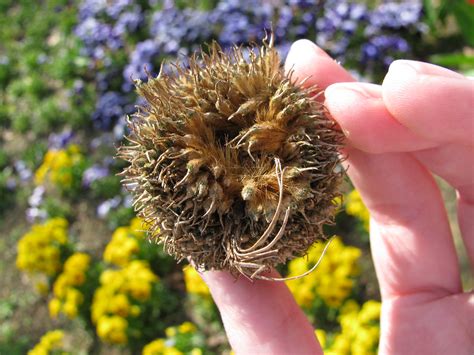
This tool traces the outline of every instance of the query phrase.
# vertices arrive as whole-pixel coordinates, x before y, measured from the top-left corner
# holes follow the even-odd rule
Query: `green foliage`
[[[103,199],[109,199],[119,195],[121,188],[120,177],[114,175],[110,175],[103,178],[94,181],[91,185],[91,192],[93,197]]]

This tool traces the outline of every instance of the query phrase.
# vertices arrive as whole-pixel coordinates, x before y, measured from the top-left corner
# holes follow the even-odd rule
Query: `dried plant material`
[[[318,88],[304,88],[283,71],[272,38],[263,40],[263,46],[247,48],[248,58],[244,57],[242,48],[235,47],[227,54],[214,42],[208,52],[189,58],[189,69],[176,65],[172,75],[162,74],[136,86],[147,102],[129,121],[130,134],[127,138],[130,143],[119,148],[119,157],[130,163],[123,173],[123,183],[133,192],[135,209],[149,226],[151,238],[164,245],[166,251],[180,260],[189,258],[198,268],[224,270],[254,278],[263,278],[262,272],[305,253],[314,242],[326,240],[322,229],[324,224],[332,222],[337,207],[333,201],[338,195],[342,173],[337,167],[340,162],[338,152],[343,136],[336,124],[329,117],[323,105],[314,99]]]

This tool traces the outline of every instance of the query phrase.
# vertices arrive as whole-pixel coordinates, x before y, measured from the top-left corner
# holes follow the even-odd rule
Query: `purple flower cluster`
[[[340,61],[344,61],[344,56],[351,43],[351,40],[357,35],[357,31],[360,27],[360,25],[366,22],[368,17],[368,10],[366,6],[367,5],[342,1],[328,1],[324,8],[324,14],[316,20],[316,43],[327,50]]]
[[[113,52],[123,48],[125,40],[125,36],[138,30],[143,20],[143,14],[139,5],[133,4],[133,0],[116,0],[111,2],[104,0],[83,0],[79,9],[79,22],[74,32],[83,41],[84,45],[85,54],[96,60],[102,60],[106,59],[107,53],[111,51]]]
[[[130,91],[133,87],[134,80],[145,80],[147,76],[145,71],[154,72],[155,68],[153,62],[154,58],[158,57],[159,51],[159,46],[157,42],[151,39],[146,40],[138,43],[130,55],[129,62],[125,67],[123,72],[124,80],[122,87],[123,91]]]
[[[90,187],[90,186],[93,182],[101,179],[109,175],[109,168],[106,166],[102,166],[98,164],[93,165],[87,169],[85,171],[82,178],[82,185],[85,187]]]
[[[158,6],[156,1],[119,0],[111,2],[104,0],[83,0],[79,14],[79,22],[75,31],[77,36],[83,40],[85,49],[95,67],[95,79],[99,95],[92,117],[96,127],[108,130],[126,113],[134,99],[130,93],[134,86],[134,80],[147,80],[147,71],[155,75],[163,59],[178,60],[195,50],[203,43],[216,39],[224,49],[234,44],[244,44],[262,39],[265,30],[273,29],[278,50],[284,58],[292,42],[300,38],[308,38],[313,40],[335,58],[363,74],[367,75],[388,65],[395,58],[408,55],[411,50],[410,43],[403,37],[403,33],[417,34],[421,32],[420,19],[422,12],[421,0],[385,1],[373,9],[362,3],[346,0],[220,0],[214,9],[207,11],[190,8],[178,8],[173,0],[160,1],[161,8],[153,12],[148,10]]]
[[[236,44],[247,43],[253,41],[257,42],[263,35],[265,29],[270,29],[272,21],[274,18],[276,7],[269,1],[262,1],[257,5],[253,0],[221,0],[210,16],[210,23],[214,24],[219,30],[217,36],[217,40],[222,46],[227,47]]]
[[[74,136],[74,134],[72,130],[65,130],[65,131],[58,133],[51,133],[48,138],[48,145],[50,149],[54,149],[56,150],[64,148],[71,140]]]
[[[381,4],[370,13],[369,25],[366,29],[366,34],[376,33],[383,29],[391,29],[396,30],[413,27],[424,31],[424,27],[420,21],[423,9],[422,3],[418,1],[412,1],[398,2],[390,1]]]
[[[40,185],[34,188],[32,195],[28,199],[28,204],[29,206],[26,211],[26,217],[28,222],[32,223],[38,220],[44,220],[47,216],[47,212],[41,207],[44,197],[46,191],[44,186]]]
[[[394,59],[392,55],[393,52],[403,53],[407,52],[410,48],[408,42],[404,39],[396,35],[380,35],[372,38],[367,42],[363,44],[361,48],[362,54],[362,60],[364,63],[377,62],[381,62],[388,67]]]
[[[92,119],[94,123],[95,127],[103,130],[107,130],[113,127],[114,123],[123,116],[130,113],[133,109],[129,101],[125,96],[118,92],[109,91],[100,96],[96,104],[95,110],[92,115]]]

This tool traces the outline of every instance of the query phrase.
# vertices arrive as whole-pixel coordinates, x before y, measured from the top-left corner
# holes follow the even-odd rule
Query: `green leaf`
[[[423,0],[423,4],[425,11],[425,20],[430,29],[433,34],[437,34],[437,29],[436,25],[437,21],[437,11],[434,5],[433,0]]]
[[[458,25],[465,39],[470,46],[474,46],[474,5],[470,4],[467,0],[458,0],[453,2],[451,6],[453,13],[456,19]]]
[[[430,59],[431,62],[439,65],[454,68],[472,69],[474,68],[474,56],[471,56],[460,53],[455,53],[451,54],[436,54],[431,56]]]

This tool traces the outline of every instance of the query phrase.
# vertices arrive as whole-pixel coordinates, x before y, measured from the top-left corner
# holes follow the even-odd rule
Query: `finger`
[[[415,158],[405,153],[391,153],[372,155],[350,148],[349,157],[349,175],[360,192],[371,214],[371,248],[383,299],[410,294],[423,294],[429,297],[459,292],[461,288],[457,259],[449,225],[440,193],[434,180],[430,174]]]
[[[474,208],[474,200],[469,200],[458,195],[458,219],[462,236],[466,247],[467,253],[469,257],[472,269],[474,267]]]
[[[423,137],[439,142],[463,142],[467,144],[473,144],[474,126],[474,81],[468,79],[435,66],[425,63],[401,60],[392,63],[382,85],[383,89],[383,98],[389,112],[402,124]]]
[[[415,156],[434,173],[440,176],[457,189],[459,195],[458,202],[458,216],[463,238],[471,263],[474,259],[474,235],[472,227],[474,204],[474,81],[466,78],[459,74],[430,64],[412,61],[396,61],[391,67],[388,74],[383,83],[383,97],[388,109],[397,120],[422,136],[441,143],[439,146],[416,152]]]
[[[365,83],[357,83],[338,83],[330,86],[325,90],[326,98],[325,103],[332,115],[336,118],[351,146],[370,153],[379,153],[411,151],[433,147],[437,144],[419,136],[398,122],[388,111],[382,98],[382,90],[381,86]]]
[[[299,81],[306,79],[305,85],[309,86],[314,85],[324,89],[331,84],[336,82],[355,81],[350,74],[325,52],[309,40],[297,40],[291,47],[285,63],[285,69],[287,72],[294,71],[293,77]]]
[[[467,145],[451,143],[442,145],[438,147],[415,152],[412,154],[416,158],[435,174],[441,177],[457,190],[458,208],[457,212],[459,225],[463,241],[472,266],[474,266],[474,231],[473,227],[474,215],[474,145]]]
[[[413,158],[403,153],[373,155],[354,149],[349,149],[348,172],[355,184],[359,189],[372,215],[371,233],[373,254],[383,295],[387,297],[414,292],[437,292],[441,290],[457,291],[460,287],[457,260],[445,212],[439,192],[430,174]],[[334,62],[323,59],[327,66],[322,68],[318,65],[322,60],[317,60],[319,52],[299,49],[293,57],[289,56],[287,67],[294,67],[296,77],[312,76],[316,85],[320,76],[323,80],[321,88],[331,82],[349,81],[351,76],[347,73],[341,73],[342,68]],[[307,67],[291,64],[292,59],[304,58]],[[338,114],[330,110],[332,115],[339,122]],[[300,44],[309,47],[308,41]]]
[[[474,146],[472,145],[437,142],[420,136],[400,123],[386,108],[382,96],[382,88],[376,85],[360,83],[341,83],[332,85],[326,89],[326,105],[343,130],[347,137],[350,145],[366,152],[377,153],[412,151],[414,156],[431,171],[444,179],[458,190],[460,197],[464,202],[459,204],[459,215],[467,217],[459,219],[461,231],[467,231],[462,234],[470,259],[474,261],[474,237],[468,225],[474,218],[469,201],[474,201]],[[436,74],[446,74],[442,69],[434,66]],[[456,76],[449,71],[445,70],[447,74]],[[413,105],[417,105],[417,101],[413,99]]]
[[[236,354],[293,354],[297,348],[298,354],[322,354],[322,350],[317,341],[312,327],[290,293],[285,283],[259,280],[252,282],[244,278],[236,279],[227,272],[205,272],[202,276],[209,287],[214,300],[220,311],[229,341]]]

